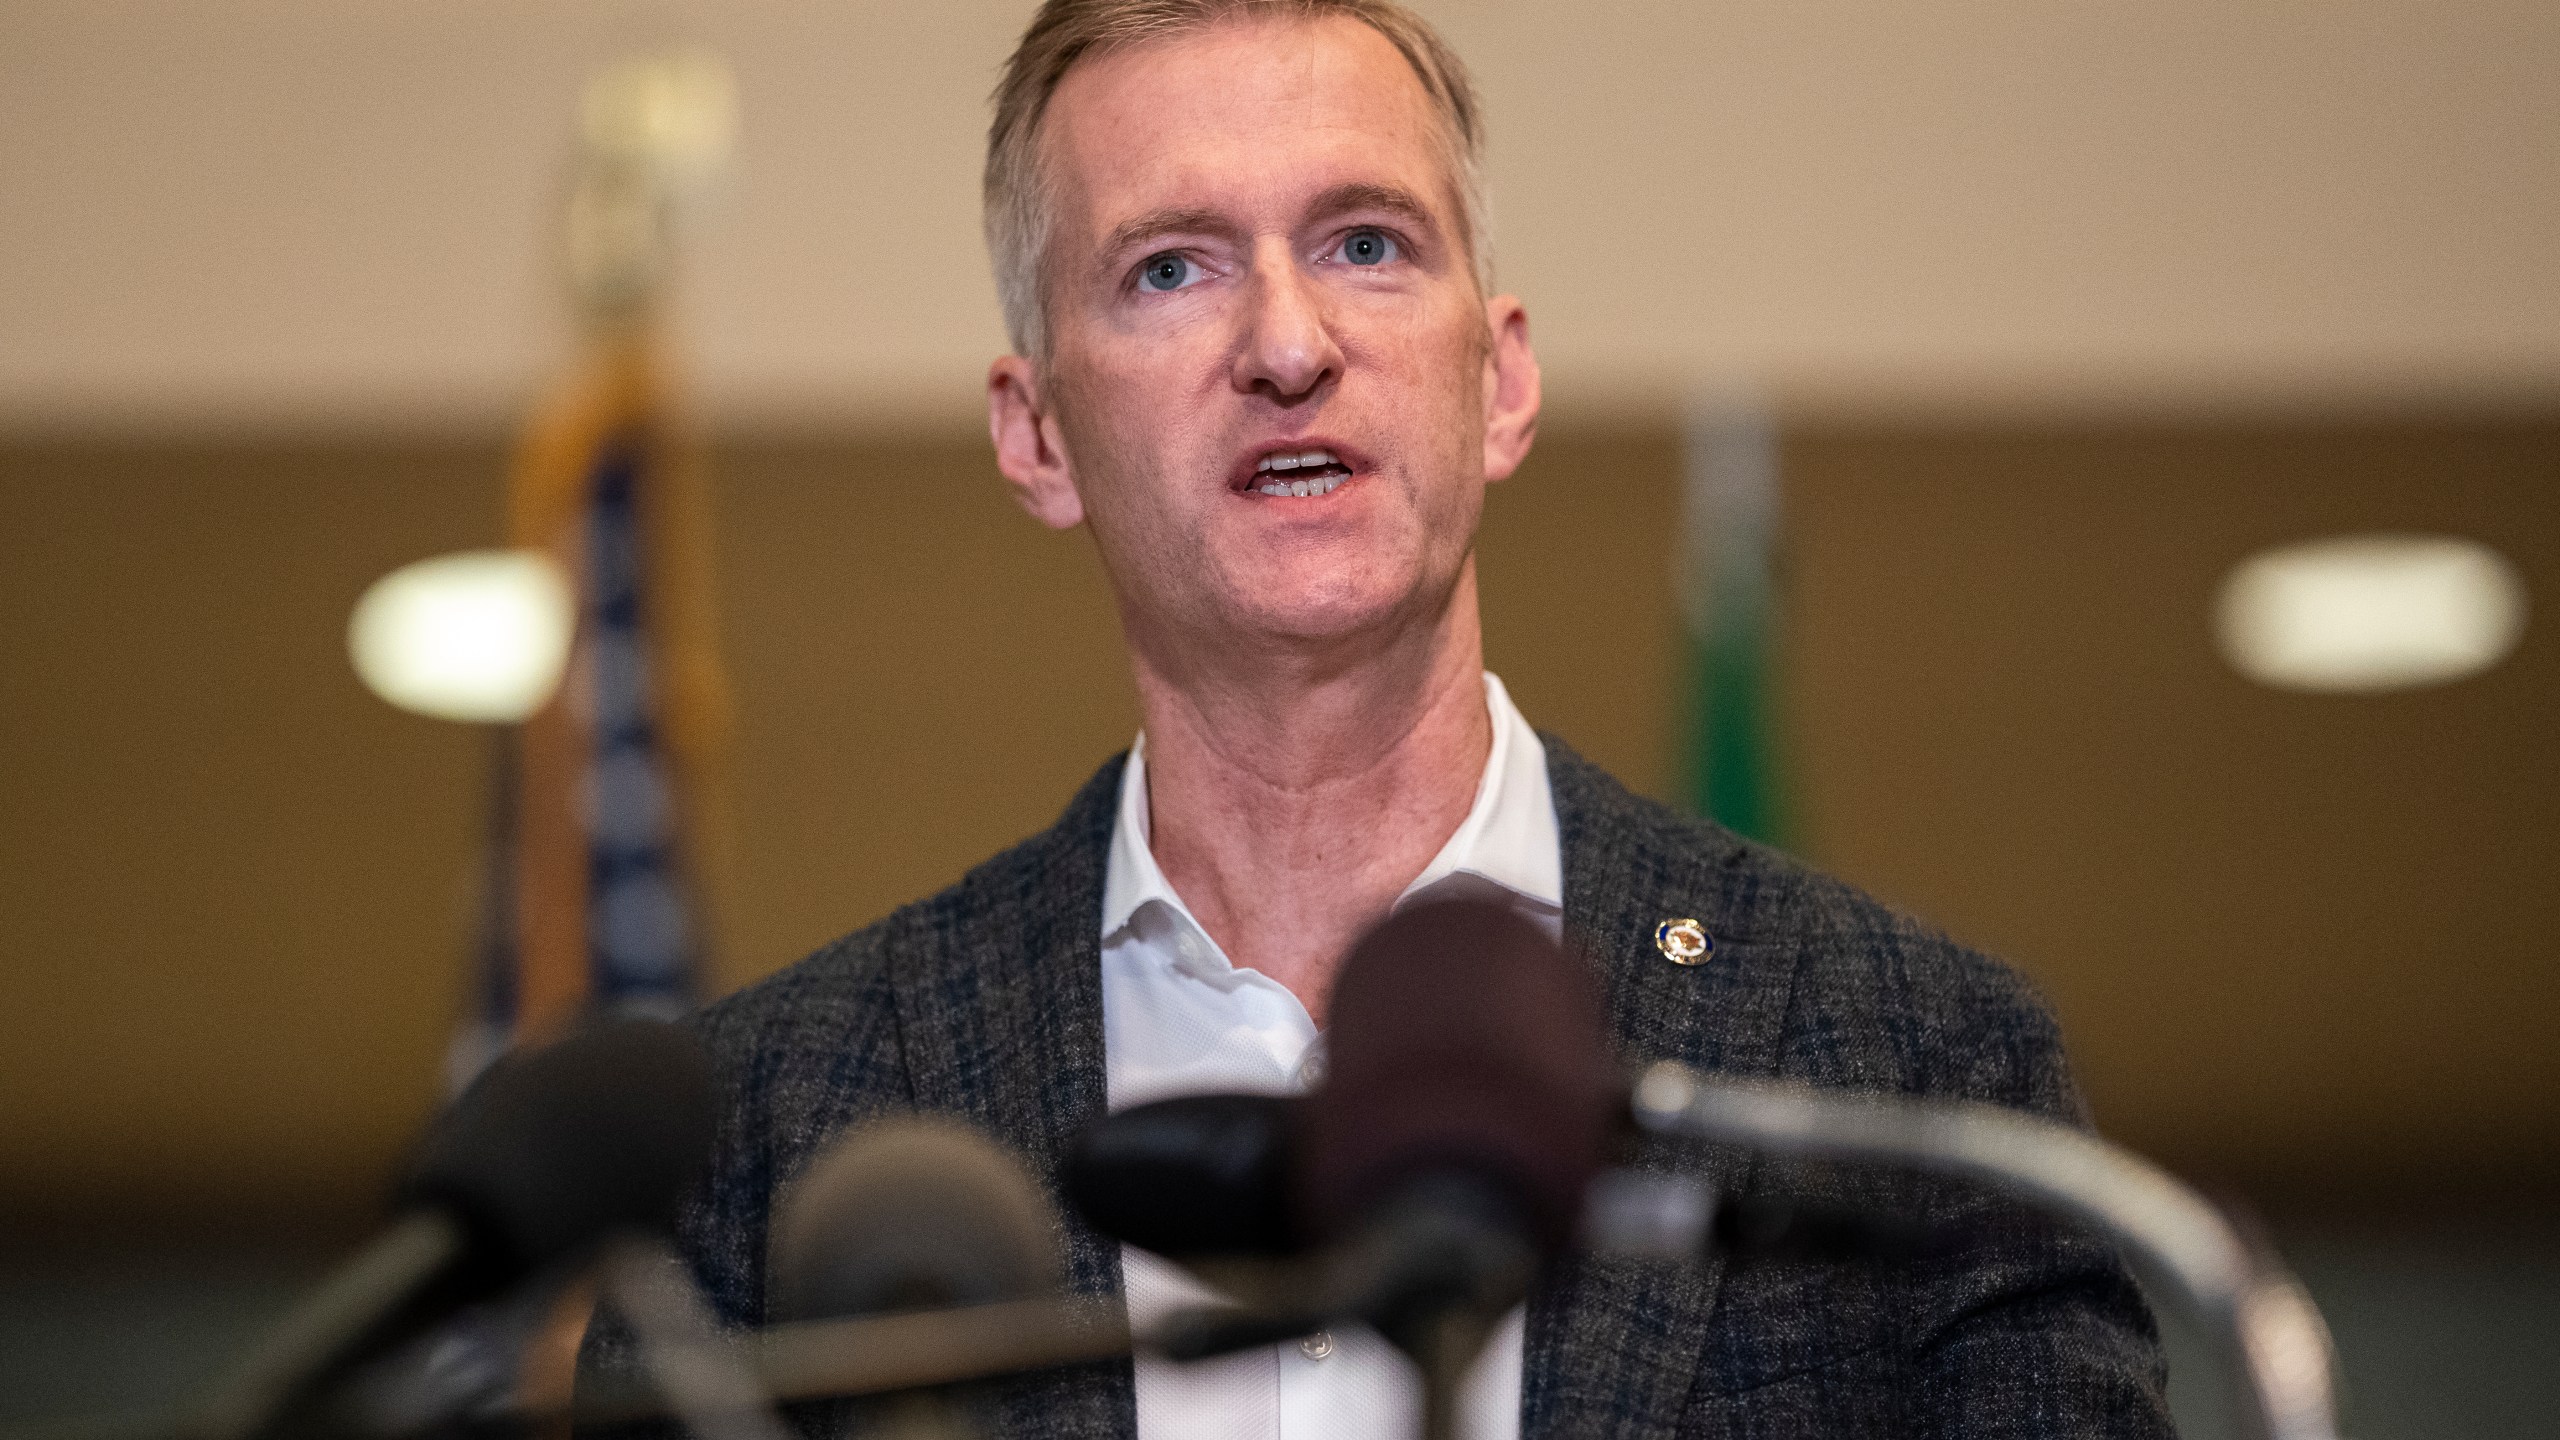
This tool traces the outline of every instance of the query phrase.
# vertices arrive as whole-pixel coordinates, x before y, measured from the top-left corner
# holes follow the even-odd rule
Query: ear
[[[1526,457],[1533,442],[1541,404],[1541,376],[1530,342],[1525,308],[1516,297],[1504,294],[1486,302],[1491,342],[1484,365],[1485,474],[1488,484],[1508,478]]]
[[[1046,409],[1036,368],[1021,356],[1007,355],[992,362],[987,379],[989,427],[999,467],[1023,508],[1042,523],[1056,529],[1069,529],[1083,522],[1084,513],[1067,452],[1053,414]]]

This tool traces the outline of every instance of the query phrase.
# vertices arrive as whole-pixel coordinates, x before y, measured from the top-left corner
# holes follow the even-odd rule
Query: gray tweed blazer
[[[1692,1267],[1605,1258],[1566,1263],[1532,1300],[1521,1413],[1526,1437],[2148,1436],[2169,1434],[2157,1337],[2139,1296],[2108,1251],[1970,1195],[1914,1180],[1765,1166],[1739,1154],[1650,1143],[1633,1163],[1703,1172],[1726,1186],[1880,1200],[1941,1218],[1969,1215],[1981,1239],[1959,1254],[1886,1266],[1768,1260]],[[980,866],[944,893],[911,905],[706,1010],[697,1023],[724,1076],[727,1097],[714,1166],[683,1220],[682,1247],[723,1320],[742,1326],[763,1322],[767,1223],[773,1196],[839,1132],[873,1114],[924,1110],[962,1117],[1051,1169],[1071,1134],[1106,1106],[1098,919],[1122,762],[1115,757],[1087,783],[1055,826]],[[1627,1061],[1670,1058],[1723,1074],[1982,1100],[2080,1121],[2054,1020],[2017,973],[1765,848],[1636,796],[1553,737],[1544,737],[1564,856],[1566,923],[1605,973],[1610,1027]],[[1040,1440],[1134,1435],[1132,1371],[1124,1360],[994,1383],[983,1398],[1000,1433]],[[1094,1295],[1119,1291],[1117,1248],[1071,1221],[1070,1284]],[[1654,928],[1671,916],[1700,919],[1718,943],[1707,965],[1678,968],[1656,951]],[[823,1406],[800,1419],[814,1433],[844,1433],[848,1411]],[[593,1364],[617,1349],[605,1324],[589,1347]]]

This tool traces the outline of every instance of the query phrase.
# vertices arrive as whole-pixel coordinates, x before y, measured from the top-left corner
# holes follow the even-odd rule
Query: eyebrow
[[[1389,213],[1421,228],[1436,230],[1439,222],[1430,209],[1419,197],[1400,187],[1367,182],[1350,182],[1335,186],[1321,193],[1310,207],[1311,213],[1320,216],[1332,216],[1354,211],[1367,210]]]
[[[1145,242],[1170,234],[1229,233],[1234,227],[1218,212],[1204,208],[1167,207],[1147,212],[1115,227],[1108,235],[1098,253],[1108,261]]]
[[[1164,207],[1141,214],[1112,228],[1098,252],[1107,262],[1159,237],[1176,234],[1232,234],[1236,227],[1219,211],[1202,207]],[[1404,188],[1368,182],[1345,182],[1321,192],[1308,209],[1311,216],[1326,217],[1364,210],[1386,212],[1421,228],[1437,232],[1438,220],[1424,202]]]

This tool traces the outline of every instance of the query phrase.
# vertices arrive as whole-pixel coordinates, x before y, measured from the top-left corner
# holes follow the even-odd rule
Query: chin
[[[1267,587],[1241,597],[1230,608],[1244,633],[1285,641],[1317,643],[1347,639],[1395,625],[1414,611],[1417,587],[1410,583],[1348,583],[1340,576],[1326,576],[1307,584]]]

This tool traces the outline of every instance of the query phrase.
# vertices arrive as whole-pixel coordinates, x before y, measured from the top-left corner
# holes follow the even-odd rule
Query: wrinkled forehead
[[[1288,224],[1294,208],[1347,185],[1378,185],[1404,190],[1426,201],[1452,240],[1464,233],[1452,136],[1424,84],[1392,41],[1358,19],[1339,15],[1305,19],[1245,18],[1079,60],[1053,93],[1041,125],[1043,180],[1052,204],[1051,261],[1090,255],[1105,236],[1134,216],[1164,210],[1213,211],[1249,229]]]

